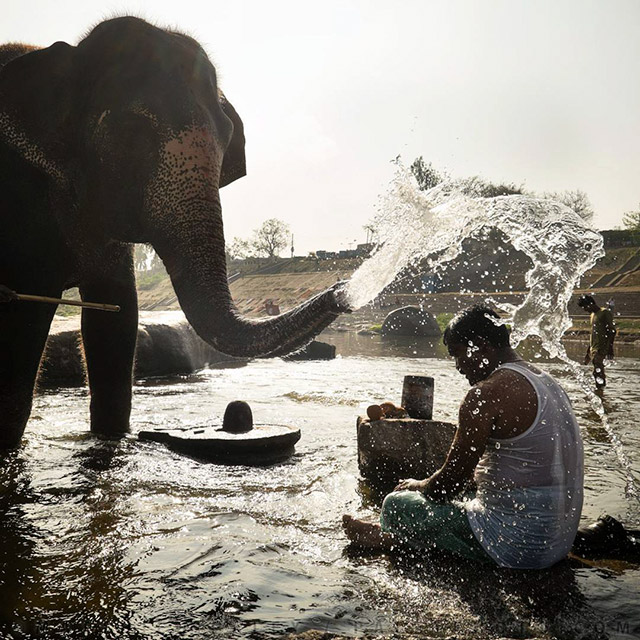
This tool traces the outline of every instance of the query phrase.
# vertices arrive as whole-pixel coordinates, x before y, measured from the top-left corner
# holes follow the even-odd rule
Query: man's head
[[[457,370],[465,376],[472,385],[488,377],[498,365],[505,352],[511,352],[508,329],[504,325],[499,323],[499,315],[486,305],[474,305],[455,316],[445,329],[443,340],[448,349],[450,355],[455,358]]]
[[[591,295],[584,294],[580,296],[577,305],[589,313],[594,313],[600,309],[595,300]]]

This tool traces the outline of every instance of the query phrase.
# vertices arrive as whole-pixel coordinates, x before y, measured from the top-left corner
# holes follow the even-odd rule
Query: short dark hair
[[[479,337],[496,348],[503,348],[509,346],[509,331],[505,325],[493,322],[500,319],[498,314],[492,309],[486,305],[478,304],[463,310],[451,320],[444,331],[443,340],[444,344],[448,346],[455,344],[467,344]]]
[[[590,305],[594,305],[598,306],[593,296],[586,294],[582,294],[579,299],[577,303],[579,307],[584,308]]]

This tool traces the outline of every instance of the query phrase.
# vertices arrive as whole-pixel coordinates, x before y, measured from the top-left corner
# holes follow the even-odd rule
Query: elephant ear
[[[220,187],[223,187],[239,178],[246,176],[245,145],[245,140],[243,123],[232,104],[226,98],[223,93],[219,90],[219,100],[223,111],[233,123],[233,134],[224,156],[221,169]]]
[[[75,48],[63,42],[58,42],[47,48],[35,50],[14,58],[0,70],[0,140],[13,148],[27,160],[59,182],[66,182],[64,164],[69,155],[71,140],[69,127],[72,123],[73,70],[75,62]]]

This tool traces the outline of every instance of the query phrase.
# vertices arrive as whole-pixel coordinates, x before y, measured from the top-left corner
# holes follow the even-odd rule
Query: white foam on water
[[[571,209],[557,202],[523,195],[516,195],[487,198],[480,196],[482,184],[478,180],[446,181],[427,191],[420,191],[411,173],[398,161],[395,175],[386,194],[381,197],[377,216],[378,248],[353,275],[346,287],[347,297],[355,309],[370,302],[401,273],[426,264],[432,272],[443,271],[452,260],[464,260],[463,241],[468,238],[479,238],[493,228],[501,231],[512,246],[530,257],[533,266],[525,275],[527,290],[523,303],[517,305],[487,299],[503,312],[502,322],[510,324],[513,347],[528,337],[537,338],[550,356],[561,359],[584,391],[591,406],[600,418],[626,476],[626,497],[638,499],[638,494],[630,464],[620,439],[610,424],[601,401],[578,364],[569,358],[561,342],[562,335],[572,324],[568,310],[568,303],[581,278],[604,254],[603,238]]]

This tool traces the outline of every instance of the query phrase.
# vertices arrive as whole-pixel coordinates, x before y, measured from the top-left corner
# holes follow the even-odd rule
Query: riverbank
[[[269,312],[284,312],[332,286],[339,280],[349,280],[357,265],[352,261],[333,261],[332,268],[320,269],[323,264],[289,263],[283,260],[254,273],[234,273],[230,279],[230,289],[234,302],[241,313],[250,317],[264,317]],[[402,306],[413,305],[420,306],[440,319],[450,318],[462,309],[490,298],[501,304],[520,305],[525,299],[526,291],[466,291],[462,292],[417,293],[386,293],[378,296],[374,304],[367,305],[350,314],[340,315],[327,331],[369,331],[381,324],[388,313]],[[576,305],[578,297],[584,293],[592,294],[600,304],[614,300],[619,342],[635,342],[640,340],[640,285],[597,287],[575,290],[568,308],[575,323],[565,338],[579,340],[588,339],[588,315]],[[167,273],[161,269],[153,272],[138,272],[137,277],[139,307],[142,312],[176,311],[181,308]],[[57,316],[78,315],[78,308],[60,306]],[[78,298],[77,290],[65,292],[65,297]],[[301,269],[319,269],[289,272],[292,264]],[[613,264],[603,262],[602,271],[611,269]],[[607,256],[610,262],[617,256]],[[594,270],[592,278],[599,274]]]
[[[406,306],[401,299],[397,304],[380,307],[366,306],[350,314],[345,314],[336,319],[333,324],[322,332],[328,334],[336,332],[379,333],[387,314],[398,308]],[[628,343],[640,343],[640,318],[617,318],[616,322],[618,330],[617,341]],[[585,315],[584,319],[575,318],[573,325],[565,334],[564,340],[582,341],[587,342],[589,338],[590,330],[588,319]],[[435,304],[430,307],[425,304],[424,308],[434,315],[442,330],[454,315],[454,311],[434,311]],[[469,305],[484,301],[486,295],[464,294],[465,301],[457,300],[460,305],[457,309],[462,309]],[[407,301],[407,304],[420,304],[418,300]],[[492,297],[499,297],[492,293]]]
[[[489,297],[500,302],[519,304],[524,298],[524,292],[504,293],[448,293],[425,295],[405,294],[385,296],[375,305],[367,305],[351,313],[339,316],[323,333],[342,332],[378,332],[387,314],[398,308],[409,305],[421,306],[434,315],[442,328],[459,311],[473,304],[483,302]],[[624,305],[625,313],[616,314],[616,323],[618,331],[617,342],[640,343],[640,291],[614,291],[610,289],[596,293],[599,299],[606,300],[613,296],[616,301],[629,299],[629,303]],[[169,290],[163,285],[160,291],[148,291],[140,296],[141,317],[153,317],[167,311],[180,311],[178,301],[169,284]],[[323,274],[314,279],[313,285],[317,291],[309,287],[309,280],[293,288],[295,292],[286,297],[288,304],[281,306],[281,312],[324,289],[336,280],[332,275]],[[240,311],[252,317],[264,316],[263,300],[245,292],[245,297],[240,297],[238,304]],[[574,317],[574,324],[566,333],[564,339],[586,341],[589,337],[589,321],[587,315]],[[54,327],[63,327],[66,319],[79,319],[80,311],[77,307],[60,307],[54,321]],[[253,282],[254,289],[269,283]],[[573,298],[578,297],[583,292],[577,291]],[[572,305],[577,309],[574,298]],[[628,317],[635,314],[639,317]],[[294,293],[299,299],[294,299]]]

